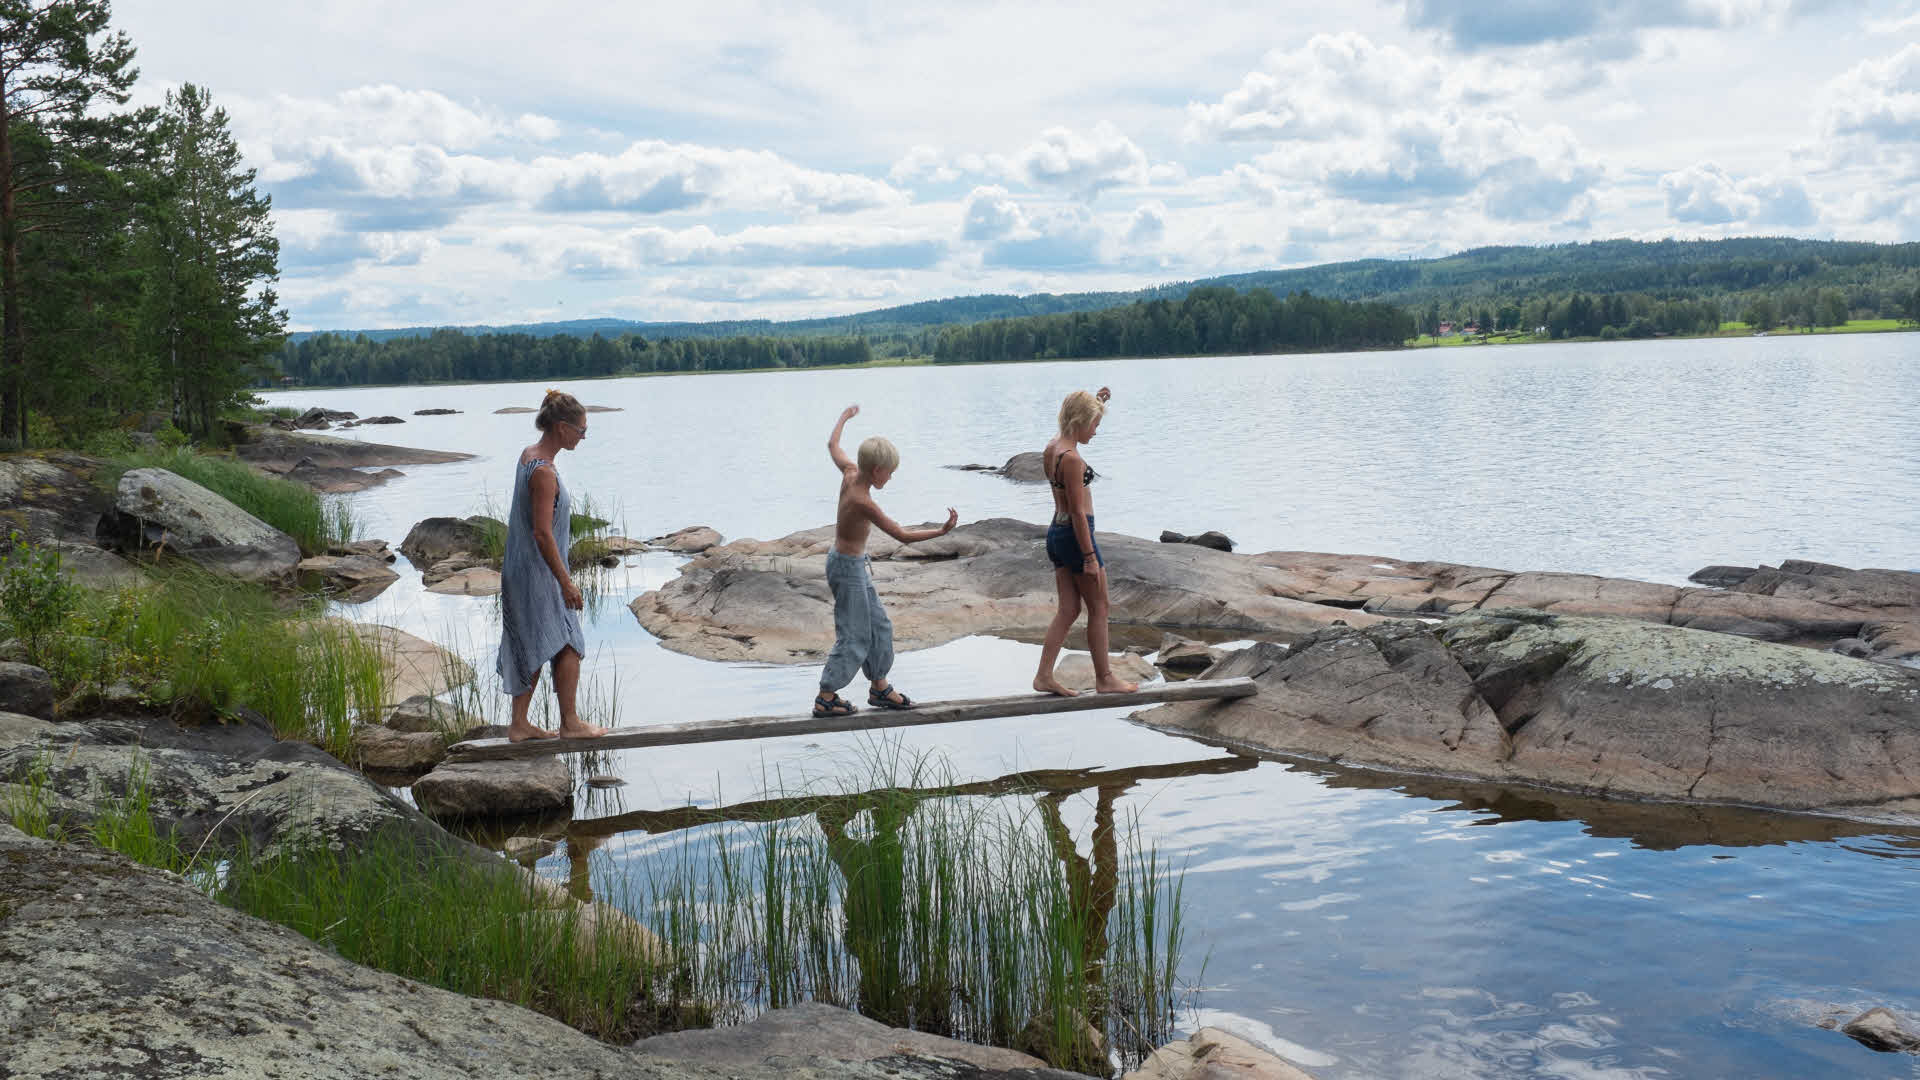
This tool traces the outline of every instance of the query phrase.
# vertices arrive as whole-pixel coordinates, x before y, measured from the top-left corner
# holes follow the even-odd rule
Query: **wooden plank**
[[[849,716],[818,718],[810,716],[753,717],[616,728],[601,738],[551,738],[513,743],[502,737],[456,743],[449,748],[449,762],[528,758],[556,754],[851,731],[960,722],[992,718],[1152,705],[1174,702],[1247,697],[1258,692],[1251,678],[1238,678],[1155,683],[1128,694],[1081,694],[1072,698],[1035,693],[999,697],[928,702],[910,710],[895,711],[867,708]]]

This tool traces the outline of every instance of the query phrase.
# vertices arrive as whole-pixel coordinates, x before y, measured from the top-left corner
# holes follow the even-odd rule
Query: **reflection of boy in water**
[[[855,955],[860,967],[859,1012],[894,1028],[910,1026],[938,1034],[948,1034],[951,1026],[943,988],[927,987],[915,996],[905,992],[905,853],[900,834],[919,800],[899,792],[880,793],[867,808],[871,837],[858,841],[848,834],[847,825],[860,808],[848,800],[835,800],[816,812],[831,857],[842,876],[847,948]],[[925,997],[926,1001],[912,1002],[910,996]]]

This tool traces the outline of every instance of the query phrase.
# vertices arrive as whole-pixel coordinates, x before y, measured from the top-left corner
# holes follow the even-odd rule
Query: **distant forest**
[[[1488,247],[1436,259],[1358,261],[1168,284],[1133,292],[976,296],[924,302],[841,317],[780,322],[653,323],[601,318],[512,327],[294,334],[278,354],[279,376],[314,385],[484,380],[816,366],[911,355],[946,362],[1392,347],[1448,326],[1553,338],[1628,338],[1715,333],[1729,320],[1761,329],[1839,325],[1851,319],[1920,320],[1920,244],[1892,245],[1759,237],[1706,241],[1607,241],[1539,247]]]

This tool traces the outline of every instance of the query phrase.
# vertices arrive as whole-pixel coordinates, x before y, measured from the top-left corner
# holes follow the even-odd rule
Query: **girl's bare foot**
[[[1100,693],[1131,693],[1138,690],[1138,683],[1124,681],[1110,673],[1096,678],[1095,692]]]
[[[1031,687],[1038,692],[1065,697],[1072,697],[1077,696],[1077,691],[1066,687],[1051,676],[1036,676]]]
[[[606,727],[587,724],[581,721],[577,717],[572,719],[562,719],[558,733],[559,737],[570,738],[595,738],[604,736],[611,730]]]
[[[529,723],[509,724],[508,740],[515,743],[530,740],[557,738],[556,733],[534,726]]]

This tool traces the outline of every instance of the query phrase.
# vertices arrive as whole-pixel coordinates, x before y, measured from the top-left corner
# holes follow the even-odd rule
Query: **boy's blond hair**
[[[869,475],[881,469],[897,469],[899,461],[898,451],[888,439],[877,435],[864,440],[858,448],[857,463],[861,471]]]
[[[1058,420],[1060,435],[1071,438],[1080,431],[1090,426],[1104,415],[1105,403],[1093,394],[1084,390],[1077,390],[1066,396],[1060,409]]]

